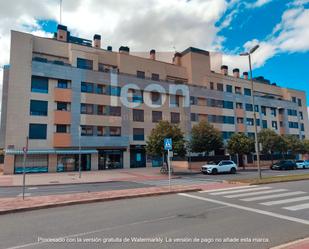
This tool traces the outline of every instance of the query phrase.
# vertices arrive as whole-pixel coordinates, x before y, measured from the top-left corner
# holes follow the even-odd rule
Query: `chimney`
[[[57,29],[57,39],[58,41],[62,41],[66,42],[68,41],[68,37],[67,26],[63,26],[65,25],[58,24]]]
[[[181,66],[181,57],[182,57],[181,53],[177,52],[174,54],[173,61],[173,63],[178,66]]]
[[[224,65],[222,65],[221,68],[221,73],[224,75],[228,75],[228,66]]]
[[[233,71],[233,75],[234,77],[239,78],[240,76],[240,72],[238,68],[234,68]]]
[[[97,34],[95,34],[93,38],[93,46],[96,48],[101,48],[101,36]]]
[[[248,72],[243,72],[243,78],[246,80],[248,80]]]
[[[121,46],[119,49],[119,53],[128,54],[129,54],[130,50],[129,47],[125,46]]]
[[[112,46],[107,46],[107,50],[110,51],[112,51]]]
[[[151,51],[150,49],[150,59],[155,60],[156,60],[156,52],[153,48]]]

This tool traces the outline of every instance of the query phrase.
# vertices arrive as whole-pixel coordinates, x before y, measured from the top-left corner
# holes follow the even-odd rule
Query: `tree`
[[[274,130],[268,129],[263,129],[259,132],[258,136],[258,140],[259,142],[262,146],[262,153],[269,153],[271,156],[271,160],[273,165],[273,153],[276,152],[280,151],[284,146],[284,142],[280,137]]]
[[[304,149],[305,149],[303,144],[301,140],[296,136],[292,135],[284,135],[284,138],[286,142],[287,146],[287,148],[286,152],[290,152],[295,155],[296,154],[300,154],[304,153]]]
[[[302,154],[309,154],[309,140],[307,139],[302,141],[304,149],[304,153]]]
[[[179,155],[180,156],[185,156],[186,152],[185,145],[185,141],[183,133],[180,128],[176,125],[172,125],[167,121],[160,121],[157,125],[151,132],[151,133],[146,142],[146,150],[147,154],[154,156],[164,156],[164,161],[165,159],[166,152],[164,149],[164,138],[172,138],[173,146],[173,152]]]
[[[199,153],[204,152],[208,152],[222,148],[223,144],[223,140],[220,132],[211,125],[206,121],[200,121],[199,123],[193,126],[191,133],[191,138],[190,145],[192,152],[196,152]]]
[[[254,152],[254,140],[251,138],[242,133],[235,133],[229,140],[227,146],[227,148],[229,153],[234,155],[237,154],[237,155],[242,157],[243,155],[248,154]]]

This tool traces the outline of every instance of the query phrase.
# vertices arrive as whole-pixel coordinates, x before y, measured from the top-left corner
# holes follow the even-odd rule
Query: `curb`
[[[307,242],[307,245],[305,246],[309,245],[309,237],[307,238],[301,239],[281,245],[270,248],[271,249],[293,249],[293,248],[297,249],[298,246],[303,246],[302,244],[303,242]],[[303,248],[305,248],[304,246]]]
[[[125,195],[102,198],[96,198],[81,200],[73,200],[65,201],[57,203],[44,204],[40,204],[36,206],[19,208],[7,210],[0,210],[0,215],[28,211],[58,207],[68,206],[80,204],[84,204],[100,202],[113,201],[113,200],[130,199],[143,197],[147,197],[164,195],[180,193],[191,192],[201,191],[202,189],[203,188],[195,187],[197,188],[173,190],[170,191],[168,190],[160,192],[145,193],[139,194]]]
[[[241,184],[254,185],[271,184],[280,183],[287,182],[302,181],[309,180],[309,179],[293,179],[289,180],[283,180],[271,182],[261,182],[263,183],[255,182],[249,182],[245,183],[240,181],[230,181],[226,180],[222,181],[225,183],[234,184]]]

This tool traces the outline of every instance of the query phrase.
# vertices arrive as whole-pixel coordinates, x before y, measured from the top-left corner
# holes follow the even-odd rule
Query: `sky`
[[[63,0],[62,17],[62,23],[67,26],[73,35],[91,39],[95,33],[101,34],[103,48],[111,44],[116,51],[121,45],[129,46],[131,51],[148,51],[153,48],[159,51],[181,51],[191,46],[223,53],[223,63],[228,65],[231,69],[237,67],[244,71],[248,71],[248,59],[237,55],[257,44],[261,46],[253,55],[253,76],[262,76],[281,86],[304,90],[307,94],[307,104],[309,107],[309,0],[155,0]],[[27,32],[40,36],[51,37],[59,21],[59,0],[16,0],[12,1],[0,0],[0,67],[9,63],[10,35],[10,29]],[[2,69],[0,69],[0,85],[2,85]]]

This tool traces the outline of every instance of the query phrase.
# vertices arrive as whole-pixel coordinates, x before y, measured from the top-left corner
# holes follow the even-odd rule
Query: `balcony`
[[[54,133],[53,142],[53,146],[56,147],[70,147],[71,145],[71,134],[67,133]]]
[[[71,89],[59,88],[55,88],[54,91],[54,99],[55,101],[64,102],[71,102],[72,98],[72,91]]]
[[[57,124],[71,124],[71,112],[65,111],[55,110],[54,113],[54,123]]]

